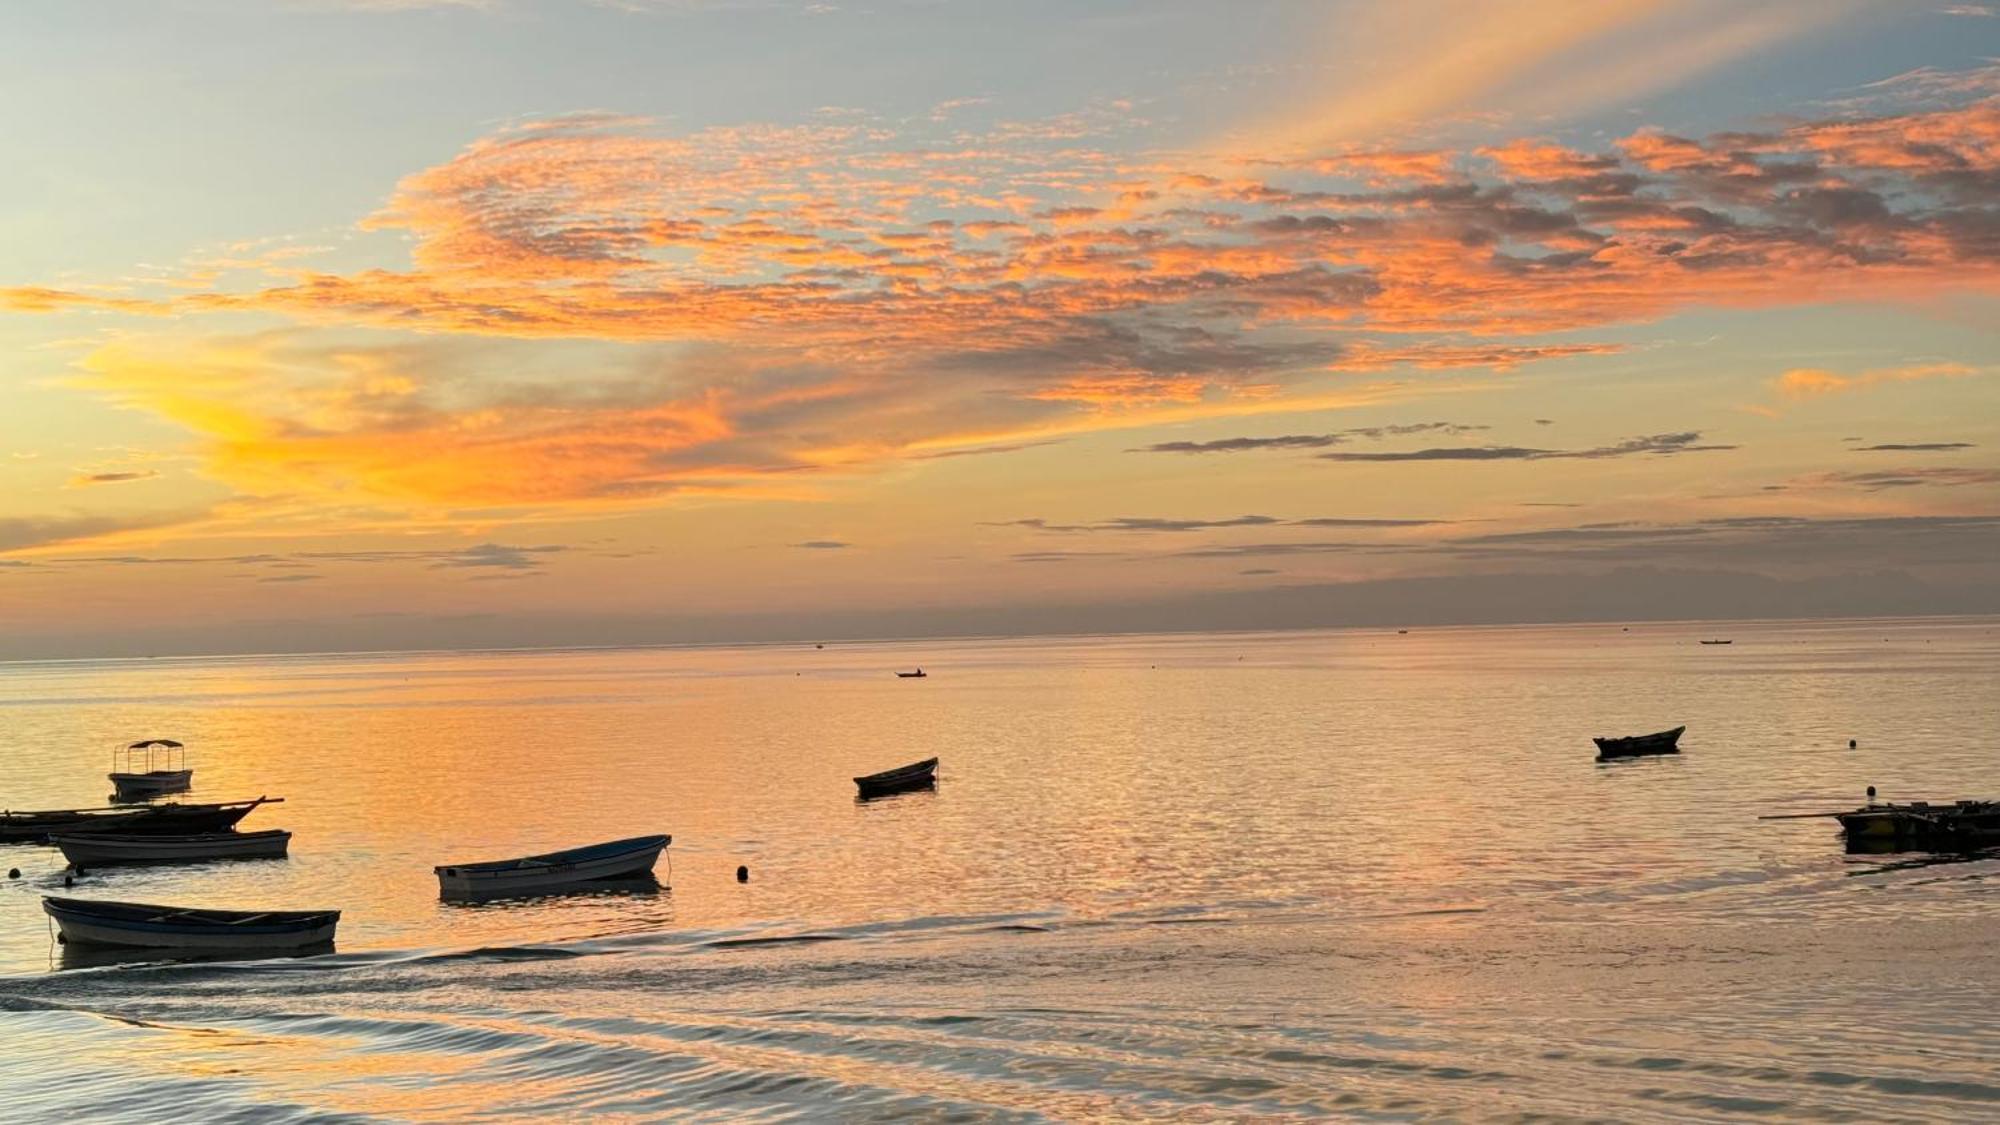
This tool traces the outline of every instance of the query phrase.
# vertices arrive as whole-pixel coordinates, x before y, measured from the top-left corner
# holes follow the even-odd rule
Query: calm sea
[[[1851,807],[1871,783],[1892,799],[2000,796],[2000,620],[1932,620],[1287,633],[693,649],[173,659],[0,665],[0,805],[18,809],[102,804],[111,746],[145,736],[187,741],[201,799],[284,795],[242,825],[295,831],[289,860],[89,872],[75,895],[191,905],[343,909],[337,953],[303,960],[194,965],[90,964],[53,944],[37,896],[62,888],[62,857],[50,848],[0,845],[0,979],[0,1119],[617,1117],[1220,1118],[1289,1116],[1688,1119],[1755,1113],[1851,1120],[2000,1119],[2000,858],[1846,854],[1831,820],[1757,821],[1757,815]],[[467,906],[440,903],[431,867],[652,832],[675,835],[661,890]],[[937,791],[857,804],[850,776],[941,755]],[[1684,724],[1681,756],[1597,765],[1589,738]]]

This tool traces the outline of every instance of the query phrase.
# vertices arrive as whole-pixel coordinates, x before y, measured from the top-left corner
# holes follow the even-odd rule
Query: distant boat
[[[232,951],[286,950],[332,943],[340,911],[235,911],[50,897],[43,897],[43,909],[55,922],[65,943],[132,947]]]
[[[179,835],[227,831],[261,804],[280,803],[285,799],[261,797],[254,800],[204,804],[169,803],[136,808],[107,808],[13,812],[0,810],[0,842],[46,842],[50,835],[107,832],[124,834]]]
[[[939,759],[934,757],[919,762],[874,774],[853,778],[861,798],[866,799],[911,790],[935,787],[935,772]]]
[[[1705,639],[1698,642],[1703,645],[1728,645],[1733,643],[1733,639]]]
[[[435,866],[441,893],[448,897],[504,897],[511,894],[540,892],[608,880],[631,879],[651,872],[661,852],[671,844],[671,835],[649,835],[512,859]]]
[[[106,833],[52,834],[50,840],[75,868],[136,864],[187,862],[224,859],[282,858],[286,855],[291,833],[282,829],[246,833],[220,832],[179,835],[133,835]]]
[[[908,672],[896,672],[895,675],[899,678],[926,678],[927,674],[920,667],[915,670]]]
[[[1594,738],[1601,759],[1657,754],[1678,754],[1677,740],[1686,729],[1685,725],[1661,732],[1617,738]]]
[[[189,789],[193,770],[187,766],[184,743],[169,739],[149,739],[132,743],[114,751],[110,779],[114,786],[114,800],[127,801]]]

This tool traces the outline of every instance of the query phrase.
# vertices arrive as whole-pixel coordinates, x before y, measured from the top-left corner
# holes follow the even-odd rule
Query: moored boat
[[[913,671],[905,672],[900,671],[895,673],[898,678],[927,678],[927,673],[920,667]]]
[[[70,835],[101,832],[155,835],[191,834],[227,831],[261,804],[280,803],[285,799],[261,797],[253,800],[200,804],[169,803],[135,808],[108,807],[70,810],[0,811],[0,842],[47,842],[48,836],[58,833]]]
[[[1683,725],[1670,730],[1648,734],[1615,738],[1595,737],[1592,741],[1597,745],[1600,759],[1657,754],[1678,754],[1677,741],[1687,727]]]
[[[221,832],[178,835],[133,835],[110,833],[54,834],[49,838],[74,868],[130,864],[189,862],[226,859],[281,858],[286,856],[291,833],[283,829],[243,833]]]
[[[651,872],[661,852],[671,844],[671,835],[649,835],[513,859],[434,866],[444,896],[501,897],[514,894],[539,892],[606,880],[630,879]]]
[[[43,909],[56,922],[62,942],[88,945],[221,951],[255,951],[282,950],[331,943],[340,915],[340,911],[239,911],[91,900],[45,896]]]
[[[130,801],[189,789],[193,770],[187,765],[185,744],[171,739],[148,739],[132,743],[114,751],[110,779],[114,787],[113,800]]]
[[[1840,823],[1849,841],[1873,841],[1892,842],[1913,847],[1972,848],[2000,845],[2000,800],[1960,800],[1946,805],[1923,802],[1872,804],[1849,812],[1833,814]]]
[[[935,771],[940,759],[933,757],[926,760],[870,775],[853,778],[861,798],[865,799],[910,790],[930,788],[935,785]]]

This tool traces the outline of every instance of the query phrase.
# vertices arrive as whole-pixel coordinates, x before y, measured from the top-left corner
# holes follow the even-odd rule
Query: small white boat
[[[44,910],[57,924],[62,942],[90,945],[237,952],[299,949],[332,943],[340,911],[235,911],[50,897],[43,897]]]
[[[146,739],[115,750],[109,778],[114,786],[114,800],[137,800],[161,794],[185,791],[191,786],[192,769],[187,765],[185,744],[169,739]]]
[[[59,848],[72,867],[83,868],[127,864],[169,863],[227,859],[279,858],[286,856],[291,833],[283,829],[252,832],[220,832],[180,835],[133,835],[102,833],[74,834],[53,833],[49,841]]]
[[[630,878],[651,872],[661,852],[672,842],[670,835],[652,835],[597,844],[545,854],[505,860],[441,865],[433,868],[445,897],[475,896],[483,898],[567,888],[598,881]]]

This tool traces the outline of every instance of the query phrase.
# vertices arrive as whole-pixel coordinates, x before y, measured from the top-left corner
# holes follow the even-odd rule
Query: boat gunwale
[[[851,778],[855,784],[864,788],[874,785],[885,784],[915,778],[934,773],[940,761],[939,757],[935,756],[924,760],[872,774]]]

